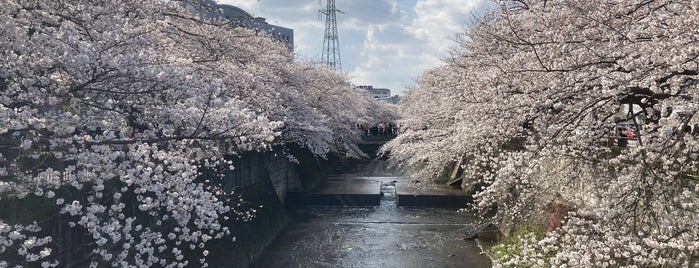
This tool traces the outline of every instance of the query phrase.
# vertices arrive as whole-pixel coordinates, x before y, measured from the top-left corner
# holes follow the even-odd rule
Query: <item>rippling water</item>
[[[396,207],[394,189],[390,182],[391,177],[376,177],[384,182],[382,189],[384,194],[379,207],[308,207],[295,209],[290,212],[296,223],[270,246],[256,267],[451,267],[491,267],[490,261],[480,254],[480,250],[475,241],[464,239],[476,232],[477,228],[474,217],[470,214],[447,208],[422,208]]]

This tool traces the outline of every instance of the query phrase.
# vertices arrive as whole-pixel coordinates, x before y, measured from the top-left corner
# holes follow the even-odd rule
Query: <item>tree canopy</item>
[[[0,267],[20,265],[50,267],[78,265],[132,267],[206,265],[208,241],[219,238],[232,239],[233,235],[221,222],[229,220],[229,215],[246,215],[247,211],[236,211],[240,202],[211,183],[202,170],[235,169],[235,164],[223,157],[250,151],[266,151],[273,146],[295,143],[322,157],[331,152],[349,156],[361,156],[356,144],[359,135],[354,124],[384,120],[378,116],[392,116],[391,107],[378,104],[367,94],[354,88],[344,75],[295,60],[288,48],[261,32],[235,27],[226,21],[203,16],[200,1],[141,0],[137,1],[23,1],[8,0],[0,4],[0,193],[0,202],[35,202],[37,210],[46,208],[51,218],[0,218]],[[78,230],[87,234],[79,253],[64,251],[68,243],[61,234],[44,231],[49,230]],[[61,226],[46,226],[50,222]]]
[[[407,93],[401,108],[403,132],[383,149],[390,152],[393,164],[415,168],[417,177],[434,177],[447,166],[463,160],[464,184],[477,184],[483,187],[476,195],[475,207],[506,232],[523,221],[545,222],[541,212],[556,206],[564,206],[568,212],[562,226],[540,238],[527,238],[522,253],[499,265],[520,267],[563,266],[614,266],[671,267],[696,265],[699,257],[699,215],[696,208],[699,195],[697,152],[699,145],[695,131],[699,72],[699,8],[695,1],[517,1],[496,1],[494,11],[478,20],[473,27],[458,35],[458,45],[442,65],[426,72],[419,77],[417,86]],[[629,146],[610,145],[610,139],[628,141],[627,136],[620,136],[618,130],[633,132]]]

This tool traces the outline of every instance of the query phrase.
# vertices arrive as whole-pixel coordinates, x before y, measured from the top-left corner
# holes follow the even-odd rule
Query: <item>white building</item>
[[[361,89],[363,89],[367,91],[376,99],[383,99],[390,98],[391,94],[390,89],[384,88],[374,88],[373,86],[367,85],[360,85],[362,86],[357,86]]]
[[[358,88],[368,91],[369,93],[374,99],[387,101],[387,102],[391,103],[396,104],[400,101],[400,97],[397,95],[393,95],[392,97],[390,89],[384,88],[374,88],[373,86],[369,85],[360,85],[362,86],[358,86]]]
[[[249,13],[242,9],[231,5],[223,4],[217,4],[216,8],[212,8],[208,15],[211,17],[221,17],[227,19],[234,25],[254,30],[260,32],[264,32],[276,39],[284,43],[293,51],[294,46],[294,33],[293,29],[288,28],[267,23],[265,18],[259,17],[255,17]]]

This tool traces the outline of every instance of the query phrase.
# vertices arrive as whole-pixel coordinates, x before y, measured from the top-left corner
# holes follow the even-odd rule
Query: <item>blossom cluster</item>
[[[236,164],[224,157],[250,151],[264,151],[278,145],[296,143],[321,157],[330,152],[356,156],[361,155],[355,144],[360,137],[353,128],[356,123],[375,121],[394,116],[391,107],[378,104],[367,94],[354,88],[343,74],[295,60],[287,47],[264,33],[236,27],[225,20],[205,16],[203,2],[180,0],[108,1],[104,0],[68,1],[11,0],[0,3],[0,178],[0,206],[7,209],[0,210],[0,267],[31,266],[67,266],[164,267],[207,266],[207,258],[211,258],[209,243],[216,239],[234,239],[228,224],[255,211],[237,211],[241,200],[224,191],[205,176],[220,176],[209,171],[232,170]],[[33,213],[16,210],[29,207]]]
[[[699,197],[698,127],[699,61],[698,5],[696,1],[526,1],[495,1],[493,11],[479,19],[473,27],[458,35],[458,44],[443,65],[427,71],[418,78],[418,85],[407,93],[401,107],[403,132],[382,149],[391,153],[393,164],[413,168],[417,177],[430,178],[455,165],[463,171],[464,186],[478,186],[474,205],[506,234],[524,222],[544,223],[553,204],[565,204],[567,213],[564,222],[541,239],[523,236],[520,254],[498,262],[498,266],[529,267],[696,267],[699,257],[699,214],[696,207]],[[638,135],[621,135],[619,129],[635,130]]]

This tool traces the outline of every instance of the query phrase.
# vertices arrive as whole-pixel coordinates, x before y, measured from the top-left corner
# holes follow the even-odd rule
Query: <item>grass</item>
[[[545,226],[535,223],[523,223],[509,236],[504,237],[491,247],[487,252],[488,255],[494,262],[502,264],[506,263],[516,257],[521,255],[528,245],[525,241],[531,239],[532,234],[536,240],[541,240],[546,233]],[[513,267],[524,267],[520,265],[512,266]]]

